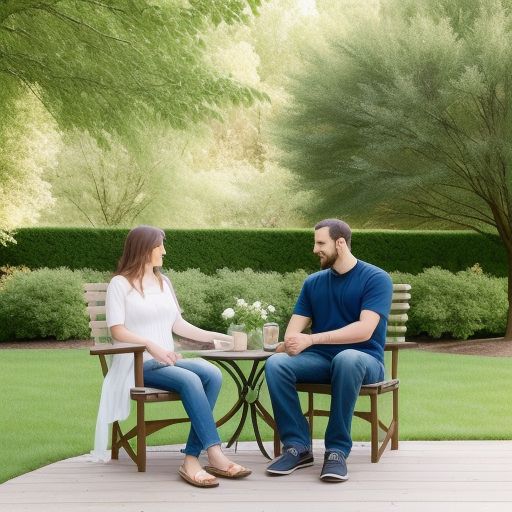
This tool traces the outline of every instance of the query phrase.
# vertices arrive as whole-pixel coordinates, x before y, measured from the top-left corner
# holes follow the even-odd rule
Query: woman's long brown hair
[[[141,225],[133,229],[129,232],[125,241],[123,253],[119,261],[115,275],[120,275],[126,278],[135,289],[135,283],[137,280],[141,291],[144,295],[142,280],[144,274],[145,266],[150,260],[153,249],[161,245],[165,237],[164,231],[155,227],[145,225]],[[161,290],[163,288],[163,283],[160,269],[155,267],[153,271],[159,282]]]

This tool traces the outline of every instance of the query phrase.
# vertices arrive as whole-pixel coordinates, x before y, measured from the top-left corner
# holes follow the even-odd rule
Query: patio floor
[[[348,461],[350,480],[344,483],[332,484],[323,483],[318,478],[323,456],[322,443],[315,441],[316,465],[283,477],[270,477],[265,474],[266,459],[260,454],[255,443],[240,443],[236,454],[230,449],[234,460],[253,469],[253,475],[242,481],[221,480],[221,485],[214,489],[198,489],[185,484],[176,473],[182,457],[177,446],[159,447],[148,452],[147,473],[138,473],[133,463],[126,457],[106,464],[92,462],[88,454],[58,462],[21,476],[0,485],[0,510],[7,512],[73,511],[118,512],[171,512],[178,509],[192,511],[253,512],[272,511],[287,512],[354,511],[371,512],[402,511],[463,512],[512,511],[512,441],[475,441],[401,442],[399,451],[387,451],[377,465],[369,462],[369,444],[357,442]]]

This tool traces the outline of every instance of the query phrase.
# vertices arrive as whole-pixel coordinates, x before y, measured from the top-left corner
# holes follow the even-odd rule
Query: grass
[[[2,397],[0,420],[0,482],[55,461],[87,452],[92,448],[97,408],[102,379],[98,361],[84,350],[1,350],[0,355],[0,369]],[[512,409],[508,405],[512,391],[512,380],[510,376],[510,359],[442,354],[416,351],[406,351],[400,355],[401,402],[400,407],[401,420],[400,434],[401,440],[494,439],[512,439]],[[188,427],[179,425],[155,434],[149,438],[150,444],[175,444],[185,441]],[[218,417],[228,410],[236,395],[235,387],[227,376],[214,415]],[[355,440],[369,440],[369,429],[366,423],[356,418],[353,423],[353,436]],[[175,415],[182,413],[181,405],[157,404],[148,408],[152,417],[162,416],[171,406]],[[221,438],[226,441],[234,430],[235,422],[229,422],[220,429]],[[326,422],[322,417],[315,421],[315,438],[322,438]],[[252,427],[247,423],[240,440],[253,440]],[[268,396],[265,386],[262,391],[262,401],[270,409]],[[263,438],[271,439],[270,430],[262,424]],[[318,404],[328,405],[328,397],[318,397]],[[380,411],[389,411],[384,402]],[[133,415],[127,422],[133,424]]]

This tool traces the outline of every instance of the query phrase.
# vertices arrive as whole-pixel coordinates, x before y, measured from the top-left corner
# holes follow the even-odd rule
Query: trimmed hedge
[[[426,334],[433,337],[450,336],[457,338],[465,338],[479,333],[502,335],[505,329],[507,308],[507,279],[485,275],[476,267],[455,274],[439,268],[431,268],[418,275],[392,273],[393,282],[407,282],[413,285],[408,335]],[[90,270],[74,271],[67,269],[40,269],[32,272],[14,272],[0,280],[0,342],[15,339],[50,337],[58,339],[87,338],[89,333],[82,289],[83,282],[103,282],[109,279],[109,274]],[[220,316],[223,310],[234,305],[235,298],[243,298],[250,302],[258,300],[275,305],[276,313],[268,320],[277,321],[283,334],[306,274],[303,270],[285,274],[255,272],[249,269],[234,271],[223,269],[209,276],[193,269],[188,271],[168,273],[174,284],[185,318],[192,323],[206,329],[225,332],[227,327]]]
[[[318,269],[318,259],[312,254],[313,234],[312,229],[288,230],[275,230],[198,229],[194,230],[167,230],[165,265],[179,271],[194,268],[211,275],[219,268],[238,270],[249,268],[258,271],[292,272],[301,269],[311,272]],[[498,236],[483,236],[471,231],[410,231],[366,230],[353,232],[353,251],[358,258],[372,263],[390,272],[398,271],[416,274],[429,267],[438,266],[454,272],[463,270],[477,263],[490,275],[507,276],[506,252]],[[16,233],[17,245],[0,246],[0,266],[8,264],[15,266],[25,265],[33,269],[43,267],[54,268],[65,266],[72,269],[93,268],[102,271],[113,271],[121,254],[128,229],[52,228],[23,228]]]

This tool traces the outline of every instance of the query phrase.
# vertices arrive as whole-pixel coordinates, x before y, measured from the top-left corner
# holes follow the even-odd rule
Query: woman
[[[175,352],[172,333],[184,338],[211,343],[214,339],[231,340],[230,336],[200,329],[183,320],[170,281],[159,272],[166,252],[163,243],[165,235],[162,230],[149,226],[139,226],[130,231],[125,242],[124,250],[115,275],[108,286],[106,300],[106,318],[113,338],[120,341],[145,345],[144,360],[144,385],[180,393],[184,407],[191,421],[191,430],[184,450],[185,458],[179,470],[180,477],[192,485],[203,487],[213,487],[219,485],[216,476],[239,478],[249,475],[251,471],[229,460],[221,450],[221,442],[217,432],[212,412],[221,386],[221,373],[218,368],[201,359],[182,359],[182,355]],[[202,450],[206,450],[209,462],[205,469],[201,467],[198,458]]]

